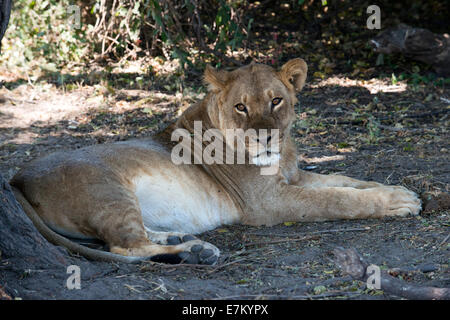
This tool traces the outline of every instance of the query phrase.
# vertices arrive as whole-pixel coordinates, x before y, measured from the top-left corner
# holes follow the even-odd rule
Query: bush
[[[195,0],[174,1],[170,0],[147,0],[143,1],[133,0],[129,1],[116,1],[106,6],[104,1],[97,1],[93,11],[97,16],[97,22],[96,27],[90,30],[96,44],[96,51],[102,56],[109,55],[118,58],[128,55],[132,56],[138,54],[143,48],[153,55],[162,55],[166,58],[177,58],[184,62],[191,63],[195,58],[192,54],[199,51],[223,57],[228,50],[234,50],[242,45],[250,29],[252,20],[244,21],[243,14],[245,7],[244,2],[220,0],[205,1]]]
[[[252,20],[247,21],[242,17],[246,6],[245,2],[221,0],[108,0],[47,0],[43,1],[27,0],[16,0],[14,4],[10,22],[4,42],[4,46],[1,61],[18,66],[39,65],[49,69],[58,69],[69,63],[87,62],[93,59],[118,61],[124,59],[135,59],[142,55],[162,56],[168,59],[179,59],[184,66],[197,62],[196,58],[203,58],[207,55],[222,58],[226,57],[226,53],[242,46],[249,33]],[[76,26],[74,18],[78,9],[81,25]]]
[[[14,2],[10,21],[3,44],[2,53],[2,60],[19,67],[24,66],[34,66],[40,64],[46,66],[50,69],[55,69],[58,65],[63,65],[70,61],[77,62],[81,61],[86,53],[89,46],[86,39],[85,33],[80,29],[73,28],[67,22],[67,9],[70,5],[70,1],[66,0],[29,1],[19,1]]]

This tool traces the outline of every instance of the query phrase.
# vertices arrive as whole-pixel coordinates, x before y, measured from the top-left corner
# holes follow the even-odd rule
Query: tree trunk
[[[34,268],[39,267],[68,265],[68,254],[61,248],[52,245],[39,233],[16,200],[10,186],[0,174],[0,257],[2,260],[7,259],[10,263],[14,263],[15,266],[25,264]]]
[[[115,275],[119,270],[125,274],[136,272],[137,266],[126,264],[87,261],[85,258],[73,256],[64,248],[55,246],[46,240],[34,226],[17,201],[8,182],[0,175],[0,300],[17,298],[26,299],[84,299],[123,298],[129,296],[129,290],[124,287],[120,279],[116,279]],[[72,274],[73,266],[78,267],[80,271],[80,290],[67,286]],[[136,279],[135,284],[139,284],[140,280]]]
[[[450,38],[449,34],[436,34],[428,30],[420,28],[415,28],[404,24],[401,24],[396,27],[385,30],[369,42],[374,46],[375,51],[383,54],[400,53],[409,58],[423,62],[432,66],[438,75],[446,77],[450,77]]]

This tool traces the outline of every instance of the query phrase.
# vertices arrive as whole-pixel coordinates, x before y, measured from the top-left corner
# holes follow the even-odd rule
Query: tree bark
[[[376,52],[387,54],[396,53],[400,53],[411,59],[423,62],[432,66],[435,71],[438,75],[446,77],[450,76],[450,38],[449,34],[436,34],[426,29],[411,27],[405,24],[401,24],[396,27],[388,29],[382,32],[370,41]]]
[[[0,261],[6,259],[12,264],[16,266],[26,265],[36,267],[55,266],[68,265],[70,258],[64,249],[52,245],[39,233],[16,200],[10,186],[0,174]]]

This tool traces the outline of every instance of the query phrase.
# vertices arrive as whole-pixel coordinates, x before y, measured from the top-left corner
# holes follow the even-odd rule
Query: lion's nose
[[[259,136],[256,140],[257,142],[262,144],[266,146],[269,145],[270,139],[271,141],[271,136],[269,135],[265,137],[267,138],[265,139],[261,138],[260,140]]]

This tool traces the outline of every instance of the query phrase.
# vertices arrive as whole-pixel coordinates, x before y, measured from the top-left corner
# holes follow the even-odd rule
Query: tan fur
[[[160,254],[174,254],[197,251],[199,244],[216,252],[209,244],[196,240],[168,246],[166,241],[153,242],[149,239],[162,239],[178,232],[199,233],[223,224],[240,223],[252,225],[272,225],[286,221],[318,221],[340,219],[380,218],[386,216],[402,216],[420,213],[421,205],[416,195],[403,187],[385,186],[375,182],[366,182],[338,175],[321,175],[298,170],[296,149],[290,137],[291,126],[295,116],[294,106],[297,101],[296,94],[304,87],[308,67],[302,59],[293,59],[277,70],[265,65],[254,64],[229,72],[207,67],[204,78],[211,89],[205,98],[185,111],[175,123],[153,138],[93,146],[65,153],[57,153],[31,163],[12,179],[11,184],[19,189],[26,199],[18,199],[25,206],[24,201],[31,204],[26,211],[36,210],[37,215],[50,229],[75,238],[97,238],[107,242],[113,254],[148,257]],[[170,152],[175,143],[170,138],[174,129],[183,128],[193,133],[194,121],[202,121],[203,129],[216,128],[223,132],[230,128],[280,129],[280,159],[278,172],[274,175],[261,175],[259,166],[251,164],[188,164],[176,165],[171,161]],[[247,113],[237,111],[234,106],[240,103],[246,104]],[[282,98],[282,102],[275,108],[270,107],[274,97]]]

